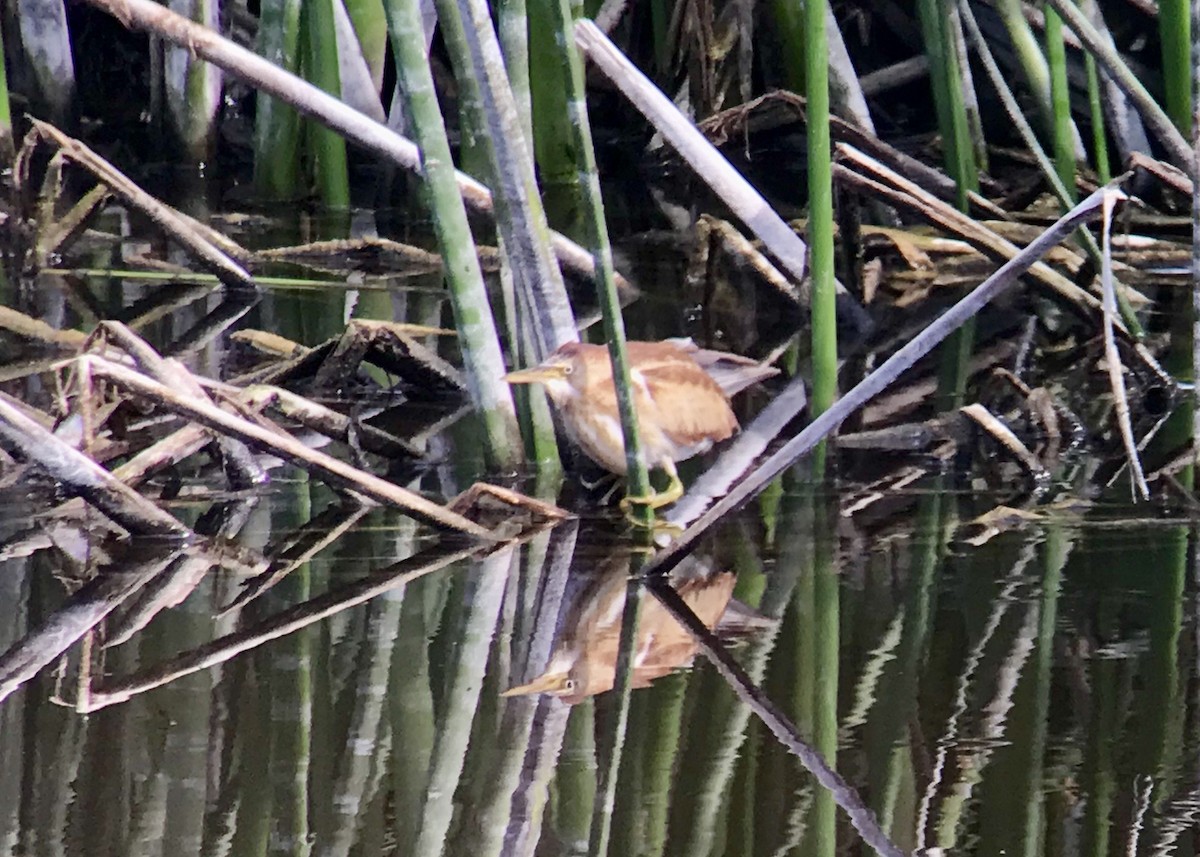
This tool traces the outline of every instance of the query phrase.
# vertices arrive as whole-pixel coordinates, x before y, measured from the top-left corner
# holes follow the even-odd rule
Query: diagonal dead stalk
[[[891,385],[898,377],[1017,280],[1040,257],[1077,227],[1092,218],[1110,195],[1123,199],[1126,195],[1114,186],[1107,186],[1094,192],[1068,212],[1027,247],[900,349],[769,458],[755,471],[698,519],[668,548],[657,555],[642,569],[644,574],[664,574],[678,565],[695,547],[713,525],[763,490],[770,482],[834,431],[851,414]]]
[[[133,535],[160,537],[182,541],[191,538],[191,531],[172,516],[122,482],[82,453],[69,446],[11,404],[0,398],[0,444],[18,453],[22,458],[36,463],[73,492],[82,496]]]
[[[185,396],[128,368],[93,355],[79,357],[80,368],[106,380],[134,395],[146,398],[211,428],[229,434],[253,446],[268,450],[340,486],[346,487],[380,503],[392,506],[440,529],[460,532],[485,541],[494,541],[498,538],[487,529],[417,494],[309,447],[287,434],[270,430],[229,413],[207,402]]]
[[[69,158],[89,171],[111,191],[145,214],[225,284],[243,288],[257,288],[250,274],[201,234],[176,211],[148,194],[122,173],[80,141],[70,137],[48,123],[32,119],[33,127],[44,139],[59,147]]]

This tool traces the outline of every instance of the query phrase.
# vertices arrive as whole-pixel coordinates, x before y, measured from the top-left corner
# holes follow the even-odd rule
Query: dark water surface
[[[597,786],[598,743],[615,713],[612,694],[582,697],[575,705],[543,695],[502,698],[499,693],[530,678],[526,664],[546,655],[572,663],[581,696],[580,652],[602,661],[606,646],[595,625],[618,618],[630,561],[596,519],[563,525],[512,551],[439,569],[247,654],[84,717],[53,700],[75,698],[70,669],[46,671],[0,705],[0,843],[12,854],[560,854],[585,852]],[[974,547],[961,542],[954,494],[919,494],[907,526],[865,543],[813,527],[815,503],[801,490],[783,496],[769,537],[756,509],[726,527],[688,576],[713,581],[712,569],[736,569],[735,596],[756,611],[734,648],[738,659],[816,746],[836,751],[836,765],[902,848],[941,847],[972,854],[1194,854],[1197,769],[1195,588],[1185,527],[1113,522],[1113,513],[1046,517]],[[668,673],[633,695],[612,821],[611,854],[830,854],[864,849],[828,797],[702,660],[694,670]],[[429,544],[393,514],[375,512],[237,617],[213,618],[239,584],[229,573],[210,573],[181,605],[97,659],[101,687],[285,608],[381,571]],[[62,603],[65,562],[50,549],[2,564],[2,648]],[[331,502],[326,490],[298,481],[262,499],[240,535],[253,545]],[[642,627],[665,641],[672,622],[643,605]]]
[[[354,517],[325,486],[281,468],[268,490],[212,503],[210,473],[182,472],[172,510],[197,530],[274,557],[345,525],[346,529],[241,611],[220,612],[244,588],[245,573],[207,567],[179,603],[142,628],[129,626],[130,604],[0,703],[0,852],[18,855],[547,855],[588,853],[620,705],[611,687],[627,581],[638,561],[620,520],[594,509],[508,549],[465,560],[409,520],[384,510]],[[685,602],[728,643],[750,677],[842,775],[898,847],[984,855],[1196,854],[1200,780],[1195,551],[1188,524],[1155,506],[1111,502],[1030,504],[990,530],[974,518],[1015,497],[982,489],[978,469],[927,474],[873,498],[858,479],[814,491],[800,466],[774,491],[725,524],[673,581]],[[651,596],[642,594],[630,702],[609,827],[609,855],[826,855],[870,853],[833,799],[760,722]],[[6,486],[0,567],[0,652],[46,621],[102,567],[109,585],[139,569],[88,520],[30,519],[23,482]],[[251,308],[240,322],[313,343],[340,330],[348,314],[445,324],[446,307],[435,276],[338,292],[281,291]],[[479,437],[468,416],[430,440],[430,461],[392,477],[435,495],[452,496],[480,475]],[[713,318],[685,300],[633,311],[635,336],[703,334]],[[56,282],[13,290],[13,303],[66,326],[86,323],[68,287]],[[214,292],[142,327],[167,352],[221,302]],[[97,314],[130,317],[160,287],[94,279]],[[230,355],[223,335],[186,355],[195,368],[219,375]],[[716,339],[749,351],[753,323],[716,330]],[[283,636],[249,648],[264,630],[325,615]],[[204,655],[246,639],[247,651],[207,667]],[[1062,497],[1092,477],[1056,474]],[[678,260],[663,263],[665,288],[680,278]],[[529,684],[558,693],[500,694]]]

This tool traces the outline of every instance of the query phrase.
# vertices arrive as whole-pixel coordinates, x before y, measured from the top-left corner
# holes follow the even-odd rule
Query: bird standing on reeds
[[[728,395],[778,371],[747,358],[702,351],[688,340],[668,340],[659,342],[627,342],[627,348],[637,416],[640,448],[648,467],[659,467],[671,479],[667,488],[647,498],[624,498],[622,508],[633,502],[646,502],[655,509],[680,499],[684,490],[674,464],[703,452],[734,434],[740,428],[729,404]],[[542,383],[572,439],[591,460],[612,473],[625,476],[628,467],[609,354],[606,346],[573,342],[562,345],[542,364],[504,376],[509,383]],[[720,360],[734,367],[728,372],[730,393],[697,361],[696,355],[714,365]]]

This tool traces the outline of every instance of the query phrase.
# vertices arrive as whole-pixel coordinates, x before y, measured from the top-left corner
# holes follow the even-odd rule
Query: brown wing
[[[657,421],[666,435],[676,444],[693,445],[707,440],[718,442],[731,436],[738,428],[738,424],[726,398],[718,385],[692,361],[685,359],[667,359],[648,365],[637,366],[656,411]]]

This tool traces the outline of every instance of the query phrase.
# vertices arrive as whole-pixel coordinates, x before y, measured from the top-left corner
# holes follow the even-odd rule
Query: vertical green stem
[[[1158,13],[1166,112],[1178,129],[1185,132],[1192,126],[1191,94],[1192,80],[1191,57],[1191,18],[1188,0],[1160,0]]]
[[[1193,183],[1191,199],[1191,245],[1192,288],[1191,345],[1192,379],[1200,378],[1200,181],[1195,181],[1200,175],[1200,80],[1193,76],[1191,93],[1192,115],[1191,137],[1193,161]],[[1192,481],[1200,463],[1200,388],[1195,388],[1191,399],[1192,415],[1191,423],[1193,451]],[[1191,9],[1192,63],[1200,62],[1200,0],[1193,0]]]
[[[816,416],[828,409],[836,397],[837,375],[837,358],[831,158],[829,122],[828,45],[826,27],[826,0],[807,0],[804,4],[806,42],[807,148],[809,188],[809,244],[811,249],[812,387],[812,414]],[[822,442],[814,451],[814,467],[818,477],[824,473],[826,445]]]
[[[208,158],[216,130],[216,119],[221,93],[221,72],[218,67],[200,60],[185,48],[168,44],[165,48],[164,74],[167,111],[172,129],[186,156],[196,161],[202,161]],[[214,29],[219,28],[219,0],[174,0],[169,4],[172,10],[196,22]]]
[[[946,15],[946,0],[918,0],[918,15],[930,63],[934,100],[945,148],[944,154],[947,170],[956,182],[957,205],[962,212],[967,210],[969,192],[978,190],[978,177],[963,99],[961,95],[962,81],[958,60],[948,28],[953,20],[957,25],[958,18]],[[949,406],[961,398],[966,379],[968,362],[973,348],[974,324],[972,319],[952,335],[941,348],[941,365],[939,377],[939,395],[953,399],[943,406]]]
[[[1053,148],[1056,170],[1062,183],[1069,193],[1072,203],[1074,199],[1075,173],[1074,141],[1072,127],[1062,18],[1052,9],[1046,8],[1045,13],[1045,29],[1046,51],[1050,72],[1050,84],[1053,115]],[[1071,205],[1065,205],[1063,211],[1067,210]]]
[[[433,223],[441,251],[472,396],[482,414],[492,463],[506,467],[519,457],[520,446],[517,433],[515,411],[508,387],[500,381],[504,363],[485,286],[463,202],[457,187],[453,162],[424,45],[424,31],[417,4],[411,0],[386,0],[385,6],[407,112],[421,150],[426,192],[434,215]]]
[[[500,0],[496,5],[497,29],[506,68],[516,104],[521,126],[527,141],[532,146],[533,136],[530,79],[529,32],[526,0]]]
[[[634,499],[648,497],[652,491],[646,464],[640,449],[637,412],[635,408],[630,370],[625,347],[626,340],[603,204],[586,103],[584,69],[574,38],[574,22],[568,0],[558,0],[550,4],[559,33],[558,45],[565,55],[561,58],[562,84],[568,95],[568,114],[572,121],[573,138],[579,160],[579,170],[583,177],[584,201],[590,222],[593,253],[595,257],[599,299],[612,366],[625,445],[628,496]],[[634,510],[635,519],[651,525],[655,517],[650,505],[638,504]]]
[[[1099,181],[1105,185],[1112,179],[1108,152],[1105,120],[1102,103],[1099,79],[1095,58],[1088,52],[1084,57],[1092,135],[1094,165]]]
[[[806,90],[806,42],[808,38],[806,31],[807,22],[811,17],[801,0],[772,0],[770,8],[782,56],[782,76],[784,85],[790,90],[798,93]],[[828,75],[827,68],[822,74]]]
[[[559,15],[553,10],[559,0],[529,0],[530,85],[533,115],[533,145],[549,219],[561,231],[567,234],[580,233],[580,213],[584,207],[575,138],[571,130],[571,118],[568,106],[570,90],[563,86],[561,65],[562,51],[557,42],[562,31],[558,22]]]
[[[3,36],[0,30],[0,162],[7,166],[11,161],[15,153],[10,108]]]
[[[308,16],[305,24],[308,41],[308,54],[312,64],[311,73],[306,76],[323,90],[337,97],[341,94],[333,3],[342,0],[305,0],[303,8]],[[348,208],[350,203],[348,171],[344,138],[327,126],[311,123],[310,138],[314,141],[315,177],[320,197],[327,206],[334,208]]]
[[[298,197],[299,115],[292,107],[260,91],[257,95],[254,141],[254,181],[259,193],[277,199]],[[263,0],[261,7],[258,52],[272,63],[292,72],[297,72],[301,0]]]

